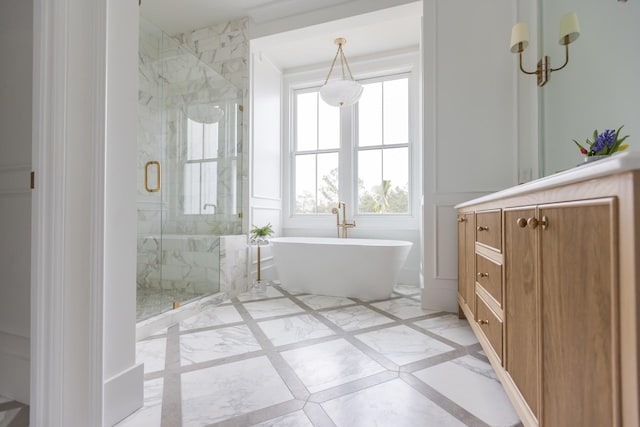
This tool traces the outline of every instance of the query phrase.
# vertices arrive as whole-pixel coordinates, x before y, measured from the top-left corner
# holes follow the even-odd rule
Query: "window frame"
[[[419,229],[421,214],[420,209],[422,193],[422,174],[420,169],[422,150],[422,131],[420,126],[422,115],[419,51],[415,49],[364,62],[351,61],[350,66],[360,82],[381,81],[397,75],[407,75],[409,88],[409,127],[408,131],[409,143],[408,149],[409,153],[408,173],[409,179],[409,207],[407,213],[387,213],[383,214],[367,213],[359,214],[355,211],[357,204],[357,147],[353,141],[357,141],[357,106],[341,107],[341,141],[339,159],[339,192],[342,198],[347,204],[347,220],[356,219],[359,228],[394,229]],[[317,69],[308,71],[285,73],[283,77],[283,167],[283,228],[307,228],[326,227],[333,214],[299,214],[295,212],[295,160],[294,155],[295,133],[295,94],[297,90],[319,90],[326,76],[326,70]]]

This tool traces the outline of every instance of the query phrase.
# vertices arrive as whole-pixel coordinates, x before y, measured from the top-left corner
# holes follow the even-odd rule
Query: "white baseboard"
[[[457,289],[454,287],[433,287],[425,286],[422,290],[421,300],[423,308],[427,309],[451,312],[457,312]]]
[[[143,406],[144,365],[140,363],[105,381],[104,390],[104,426],[112,426]]]
[[[7,398],[13,399],[22,403],[29,404],[30,382],[30,342],[29,338],[0,331],[0,395]]]

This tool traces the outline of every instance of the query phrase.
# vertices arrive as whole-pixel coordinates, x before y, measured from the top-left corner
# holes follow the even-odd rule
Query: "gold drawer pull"
[[[517,217],[516,224],[521,228],[525,228],[527,225],[527,221],[525,218],[519,217],[518,219]]]
[[[482,226],[478,226],[477,229],[477,231],[489,231],[489,227]]]
[[[488,325],[489,323],[489,321],[488,320],[484,320],[480,319],[482,320],[478,320],[478,323],[481,325]]]
[[[477,276],[481,278],[485,277],[489,277],[489,273],[482,272],[478,272],[480,273],[477,273]]]

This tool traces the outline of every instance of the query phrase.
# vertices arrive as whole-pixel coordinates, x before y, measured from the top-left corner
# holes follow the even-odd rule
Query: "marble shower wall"
[[[249,18],[241,19],[219,24],[176,35],[176,39],[196,55],[199,59],[236,86],[241,92],[241,110],[245,118],[249,116],[249,40]],[[239,213],[247,213],[249,209],[248,182],[249,166],[249,149],[248,145],[249,137],[248,120],[242,120],[241,140],[238,149],[242,154],[242,161],[239,167],[239,174],[241,178],[238,183],[239,188],[241,187],[242,194]],[[248,229],[245,215],[245,223],[240,224],[242,230],[234,230],[233,234],[246,233]]]

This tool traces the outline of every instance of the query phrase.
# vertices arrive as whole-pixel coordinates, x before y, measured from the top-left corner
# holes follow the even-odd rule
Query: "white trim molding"
[[[31,351],[30,422],[32,426],[63,426],[63,421],[63,309],[65,240],[64,219],[65,188],[64,184],[65,152],[65,129],[67,45],[66,32],[59,29],[67,27],[66,0],[35,0],[34,5],[34,58],[33,123],[33,167],[38,173],[38,185],[33,192],[32,207]]]

